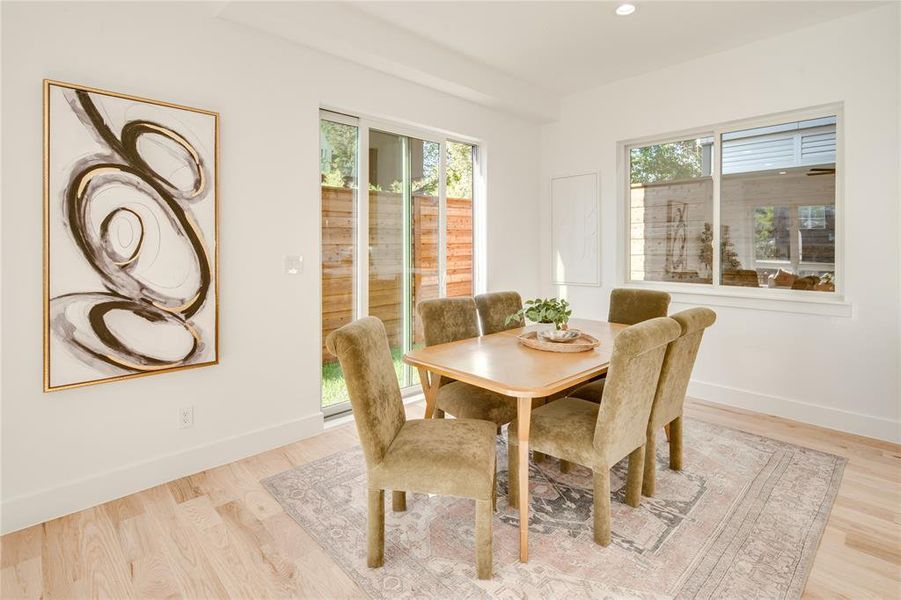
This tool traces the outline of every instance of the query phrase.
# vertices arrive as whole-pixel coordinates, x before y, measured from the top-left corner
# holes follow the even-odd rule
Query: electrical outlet
[[[193,426],[194,422],[193,406],[179,408],[178,415],[178,423],[177,425],[179,429],[189,428]]]

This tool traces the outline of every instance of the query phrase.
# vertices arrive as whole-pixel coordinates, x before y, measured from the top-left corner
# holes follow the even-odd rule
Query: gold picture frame
[[[45,78],[43,87],[43,385],[45,393],[220,364],[219,178],[220,116],[218,112]],[[171,211],[170,222],[186,228],[177,234],[190,240],[198,268],[199,292],[188,300],[171,298],[127,271],[137,267],[145,241],[145,222],[139,212],[154,208]],[[183,327],[192,346],[184,359],[173,360],[135,351],[121,341],[123,322],[138,328],[161,321]],[[59,230],[65,226],[71,234],[66,242],[81,250],[101,287],[53,296],[52,268]],[[53,105],[72,111],[65,118],[70,133],[81,123],[94,138],[93,155],[87,156],[83,148],[74,148],[65,172],[54,173],[52,142],[57,142],[51,118]],[[128,207],[116,207],[105,217],[97,233],[75,224],[95,225],[89,209],[91,190],[101,189],[105,181],[110,187],[121,183],[132,196],[146,192],[155,201],[142,208],[134,199]],[[163,177],[141,153],[149,146],[138,143],[140,138],[161,140],[154,143],[171,155],[173,147],[192,163],[192,188],[185,190],[172,183],[174,171]],[[161,116],[170,115],[161,108],[177,111],[170,120],[181,123],[177,115],[201,123],[204,116],[213,119],[201,127],[212,140],[212,150],[204,155],[192,138],[201,139],[192,130],[182,131],[150,119],[131,119],[135,112]],[[53,382],[54,344],[72,363],[70,371],[86,373],[94,368],[105,376],[77,381]],[[113,246],[125,236],[133,246],[129,259],[117,262]],[[211,206],[204,205],[205,229],[182,196],[199,205],[211,198]],[[118,330],[108,325],[104,316],[117,312],[129,315],[130,321],[117,320]],[[123,125],[117,134],[107,121],[116,109]],[[118,223],[126,235],[113,236],[109,229]],[[53,177],[68,178],[68,184],[60,187]],[[71,270],[88,272],[83,261]],[[160,221],[157,217],[157,241],[161,246]],[[89,309],[74,304],[86,297]],[[202,317],[205,328],[189,320]],[[211,245],[205,237],[207,231],[214,236]],[[212,304],[207,301],[210,290],[214,296]],[[200,338],[211,333],[213,340]]]

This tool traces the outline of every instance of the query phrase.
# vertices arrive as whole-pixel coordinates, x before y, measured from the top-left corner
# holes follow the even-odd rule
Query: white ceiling
[[[351,2],[355,8],[532,84],[560,94],[582,91],[598,85],[763,39],[874,7],[868,2],[769,1],[645,2],[632,0],[638,9],[629,17],[617,17],[613,11],[619,2],[418,2]]]
[[[230,2],[219,16],[249,25],[338,56],[472,100],[543,120],[554,118],[561,97],[623,78],[661,68],[876,7],[886,2],[856,1],[707,1],[703,2],[632,0],[638,10],[629,17],[616,17],[613,10],[620,2],[576,2],[564,1],[504,2],[469,1],[261,2]],[[340,24],[340,27],[322,27],[323,23]]]

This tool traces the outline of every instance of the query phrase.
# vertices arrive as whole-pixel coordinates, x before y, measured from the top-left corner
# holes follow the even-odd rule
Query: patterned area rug
[[[263,484],[288,512],[372,598],[797,598],[801,595],[843,474],[844,458],[686,418],[684,471],[668,470],[668,449],[662,437],[659,441],[657,495],[634,509],[624,504],[625,460],[611,472],[613,542],[607,549],[593,543],[591,472],[579,466],[564,476],[555,458],[531,465],[530,562],[518,563],[518,513],[506,504],[507,468],[505,436],[498,436],[498,509],[494,524],[494,578],[486,582],[475,579],[473,500],[409,494],[406,513],[392,513],[387,493],[385,567],[377,569],[366,568],[366,470],[359,446],[263,480]]]

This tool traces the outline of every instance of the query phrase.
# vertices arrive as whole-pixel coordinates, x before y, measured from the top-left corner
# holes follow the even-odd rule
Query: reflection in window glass
[[[827,206],[803,206],[798,209],[801,229],[826,229],[826,216]]]
[[[762,261],[788,261],[790,257],[790,248],[789,213],[786,207],[768,207],[755,207],[755,259]]]
[[[713,187],[711,175],[713,138],[705,137],[630,149],[630,279],[634,281],[673,281],[697,283],[712,283],[712,253]]]
[[[723,158],[720,196],[721,240],[721,281],[723,285],[819,291],[834,291],[835,255],[835,118],[830,117],[726,133],[722,135]]]

